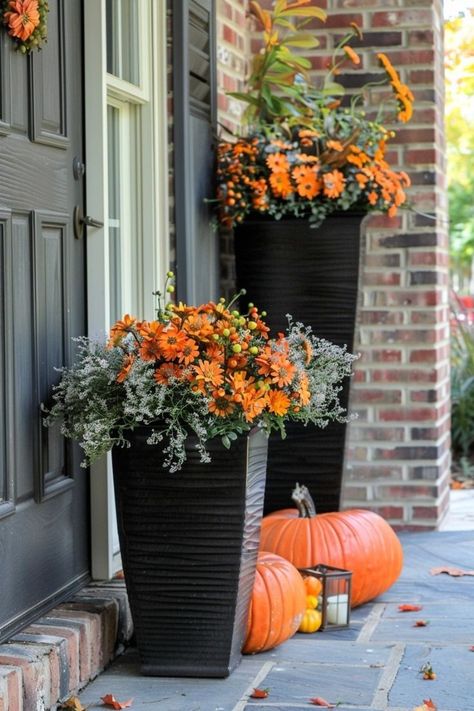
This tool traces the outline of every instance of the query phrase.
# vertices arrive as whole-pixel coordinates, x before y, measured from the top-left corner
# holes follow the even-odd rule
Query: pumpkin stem
[[[297,482],[292,493],[292,498],[299,512],[299,517],[311,518],[316,516],[316,509],[315,504],[308,489],[305,485],[300,486]]]

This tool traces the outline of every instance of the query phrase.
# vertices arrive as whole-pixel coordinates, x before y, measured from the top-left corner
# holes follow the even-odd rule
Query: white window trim
[[[168,148],[167,115],[166,28],[166,3],[151,1],[151,19],[141,27],[142,37],[148,37],[142,44],[150,46],[151,76],[144,78],[144,85],[150,86],[150,96],[141,88],[119,80],[115,83],[106,72],[106,44],[107,21],[104,0],[85,0],[84,7],[86,178],[87,213],[104,222],[106,228],[90,230],[87,236],[88,332],[90,337],[103,338],[109,327],[109,284],[108,271],[109,257],[107,220],[108,216],[107,135],[107,102],[113,94],[119,93],[122,98],[127,91],[132,103],[145,103],[142,109],[145,120],[139,134],[143,170],[151,178],[144,181],[140,189],[143,209],[138,210],[137,232],[144,237],[141,253],[142,263],[137,266],[143,281],[136,299],[140,317],[152,318],[154,314],[151,292],[163,286],[164,276],[169,263]],[[115,508],[113,496],[113,484],[109,456],[91,466],[91,508],[92,576],[97,579],[108,579],[117,571],[118,561],[113,549],[114,545]],[[141,58],[141,66],[148,64]],[[137,0],[144,4],[148,0]]]

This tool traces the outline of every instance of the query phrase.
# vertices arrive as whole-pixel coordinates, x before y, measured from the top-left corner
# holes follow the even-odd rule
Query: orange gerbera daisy
[[[271,390],[267,392],[268,402],[268,407],[269,411],[279,416],[285,415],[288,411],[291,402],[289,397],[283,391],[277,390]]]
[[[333,170],[333,171],[323,174],[322,178],[324,183],[323,191],[325,196],[329,197],[334,199],[340,196],[344,189],[345,181],[346,183],[343,173],[337,170]]]
[[[120,383],[124,381],[127,378],[135,360],[135,355],[129,354],[124,358],[123,365],[121,370],[117,376],[116,381]]]
[[[171,360],[178,357],[188,339],[185,333],[175,324],[168,326],[158,338],[158,342],[165,360]]]
[[[197,365],[194,365],[193,367],[198,383],[210,384],[216,388],[223,384],[224,379],[221,365],[217,363],[200,359]]]
[[[209,320],[209,318],[205,313],[201,314],[197,313],[198,314],[192,314],[188,316],[183,324],[183,328],[186,332],[188,334],[202,341],[208,341],[210,336],[213,332],[213,327]]]
[[[279,152],[274,154],[269,155],[266,160],[267,166],[275,173],[286,173],[289,168],[289,163],[287,157]]]
[[[373,206],[377,203],[378,199],[378,195],[376,192],[372,191],[367,194],[367,198],[370,204]]]
[[[344,146],[343,145],[340,141],[331,139],[327,141],[327,148],[331,149],[332,150],[340,151],[344,150]]]
[[[320,191],[321,183],[312,167],[300,166],[293,170],[292,175],[297,184],[297,192],[301,197],[311,199],[317,195]]]
[[[230,386],[231,387],[233,399],[237,402],[241,402],[244,394],[250,386],[254,384],[255,380],[252,376],[249,377],[245,371],[237,371],[232,374],[228,375],[226,379]]]
[[[144,361],[158,360],[162,355],[159,343],[157,339],[152,337],[143,339],[139,350],[140,356]]]
[[[8,25],[10,35],[24,41],[28,39],[40,23],[40,18],[37,0],[12,0],[9,4],[10,10],[5,13],[4,20]]]
[[[224,417],[230,414],[235,410],[235,406],[230,397],[226,394],[224,389],[221,388],[212,392],[212,398],[209,403],[208,408],[210,412],[219,416]]]
[[[273,192],[276,196],[280,196],[285,198],[291,195],[294,191],[289,178],[288,174],[284,172],[280,172],[278,173],[274,173],[270,176],[269,181],[272,188]]]
[[[355,176],[359,186],[362,188],[364,188],[369,180],[369,179],[365,174],[361,173],[357,173]]]
[[[137,323],[135,318],[129,315],[130,314],[125,314],[123,319],[117,321],[114,325],[110,330],[109,335],[109,339],[108,346],[114,346],[118,345],[124,336],[132,330],[133,326]]]
[[[291,362],[287,360],[282,358],[276,366],[272,367],[271,374],[271,378],[272,382],[276,384],[280,387],[291,384],[296,372],[296,368]]]
[[[198,346],[194,340],[188,337],[185,342],[182,346],[180,351],[177,356],[179,362],[188,365],[194,361],[199,355],[199,350]]]
[[[268,402],[267,392],[263,389],[259,389],[249,388],[243,396],[242,407],[246,421],[250,422],[260,415],[265,408]]]

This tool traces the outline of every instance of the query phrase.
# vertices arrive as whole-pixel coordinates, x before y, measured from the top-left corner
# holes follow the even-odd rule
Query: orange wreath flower
[[[12,0],[9,4],[10,10],[5,13],[4,20],[8,26],[8,31],[11,36],[26,42],[40,23],[40,17],[38,5],[38,0]]]

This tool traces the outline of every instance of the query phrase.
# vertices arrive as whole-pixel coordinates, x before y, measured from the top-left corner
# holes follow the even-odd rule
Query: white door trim
[[[108,31],[104,0],[85,0],[84,6],[86,190],[87,214],[103,222],[104,229],[87,229],[87,308],[89,337],[103,340],[110,326],[109,271],[107,136],[106,31]],[[163,285],[164,276],[169,263],[168,146],[167,117],[166,23],[166,2],[151,0],[150,22],[147,28],[151,50],[150,57],[151,63],[150,100],[143,108],[143,120],[140,129],[140,153],[143,169],[151,179],[144,181],[142,188],[142,207],[136,219],[140,234],[135,236],[141,245],[140,284],[136,300],[137,316],[150,319],[154,316],[152,292]],[[92,576],[96,579],[107,579],[113,576],[120,564],[116,554],[116,532],[112,477],[109,457],[91,465],[91,540]],[[137,0],[145,4],[149,0]]]

